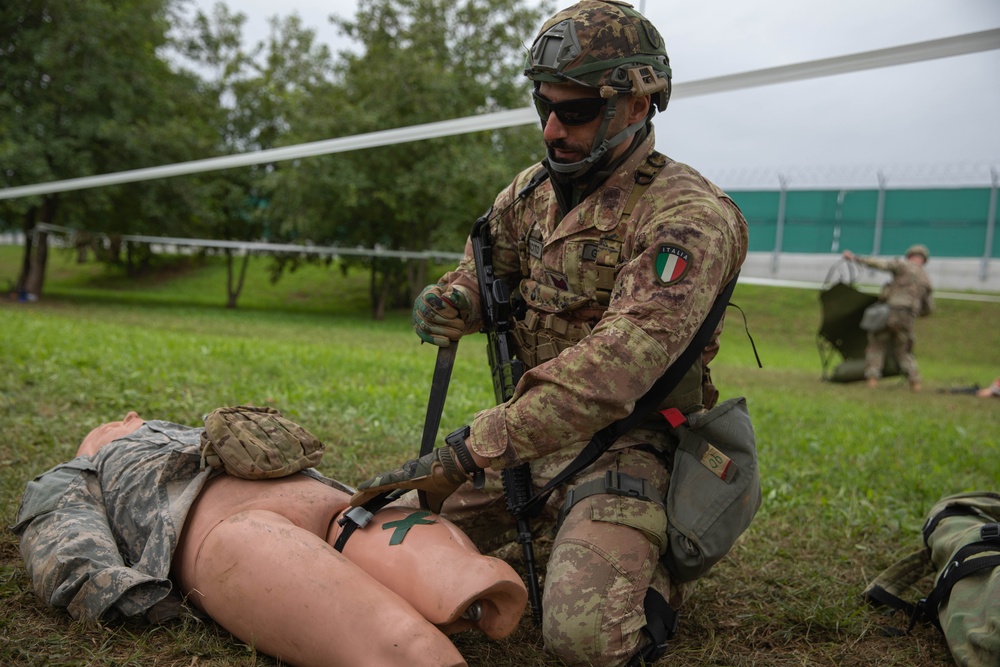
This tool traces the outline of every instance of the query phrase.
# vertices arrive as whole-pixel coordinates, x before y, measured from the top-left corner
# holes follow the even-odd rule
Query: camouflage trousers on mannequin
[[[894,310],[890,315],[886,328],[878,332],[869,332],[865,358],[865,379],[881,379],[887,352],[890,348],[893,352],[901,374],[907,378],[911,385],[919,384],[921,380],[915,358],[912,353],[914,317],[910,313]]]
[[[554,535],[551,553],[544,568],[543,609],[543,633],[546,649],[571,666],[617,667],[628,661],[647,640],[641,630],[646,623],[643,603],[648,588],[653,587],[677,610],[693,589],[693,584],[674,584],[659,559],[666,546],[666,515],[662,505],[649,500],[603,493],[588,496],[573,505],[559,525],[559,514],[568,492],[591,480],[603,478],[608,471],[646,480],[658,493],[660,498],[665,498],[670,475],[661,457],[635,447],[606,452],[596,463],[552,494],[542,513],[531,521],[532,532],[537,536]],[[512,541],[515,521],[506,510],[500,474],[488,472],[485,489],[477,490],[466,484],[445,502],[442,513],[460,526],[485,553]],[[533,482],[537,489],[558,473],[574,456],[563,454],[540,459],[531,463]],[[667,439],[663,434],[641,431],[650,440]]]

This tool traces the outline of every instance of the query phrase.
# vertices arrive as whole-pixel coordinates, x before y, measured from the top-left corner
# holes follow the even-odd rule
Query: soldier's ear
[[[629,107],[628,124],[633,124],[643,119],[649,114],[651,102],[651,98],[648,94],[644,96],[630,96],[627,98],[629,102]]]

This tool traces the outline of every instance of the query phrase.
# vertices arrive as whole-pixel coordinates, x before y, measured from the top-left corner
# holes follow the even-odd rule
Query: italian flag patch
[[[671,285],[681,280],[689,268],[691,256],[689,252],[677,246],[671,245],[661,245],[657,256],[655,267],[658,279],[665,285]]]

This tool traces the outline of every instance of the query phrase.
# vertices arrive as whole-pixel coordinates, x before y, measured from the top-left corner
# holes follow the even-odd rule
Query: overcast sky
[[[964,175],[970,171],[989,184],[991,167],[1000,171],[1000,49],[987,52],[809,80],[676,100],[655,121],[658,149],[721,180],[758,178],[776,171],[857,173],[930,171]],[[841,0],[821,3],[804,0],[646,0],[645,13],[663,34],[677,83],[1000,28],[1000,0]],[[352,47],[326,19],[331,14],[352,17],[358,0],[229,0],[229,6],[248,15],[247,40],[262,40],[267,34],[267,17],[297,12],[334,51]],[[573,1],[561,0],[555,3],[557,10],[572,5]],[[209,7],[213,0],[194,0],[198,6]],[[525,34],[526,45],[534,38]]]

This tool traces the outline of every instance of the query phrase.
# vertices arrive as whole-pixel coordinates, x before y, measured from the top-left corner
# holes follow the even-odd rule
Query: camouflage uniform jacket
[[[922,266],[907,260],[864,257],[857,257],[857,262],[874,269],[893,273],[893,280],[885,285],[879,299],[887,303],[892,307],[907,310],[913,317],[928,316],[934,309],[932,286]]]
[[[201,465],[200,438],[203,429],[161,421],[148,421],[135,432],[106,445],[91,457],[79,457],[50,469],[27,484],[13,528],[20,538],[20,551],[37,596],[52,607],[65,608],[75,620],[95,621],[142,614],[155,623],[176,616],[181,601],[169,578],[172,558],[188,512],[208,479],[222,472]],[[305,472],[319,479],[326,479],[311,469]]]
[[[655,154],[653,131],[608,178],[576,207],[563,216],[550,180],[545,182],[523,201],[515,204],[491,224],[495,274],[526,302],[528,317],[548,318],[561,328],[584,327],[582,338],[555,357],[526,371],[509,402],[476,414],[469,441],[473,450],[489,459],[496,470],[584,443],[599,429],[629,414],[636,402],[686,348],[724,286],[737,272],[747,254],[748,226],[734,201],[692,168]],[[478,288],[470,242],[459,268],[443,277],[441,283],[461,285],[473,294],[473,308],[478,311]],[[503,211],[541,167],[535,166],[522,172],[495,200],[493,211]],[[638,181],[648,177],[651,159],[666,162],[626,216],[626,204]],[[700,367],[696,400],[700,403]],[[626,447],[628,434],[618,444]]]

